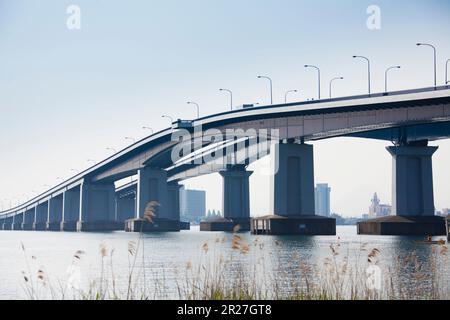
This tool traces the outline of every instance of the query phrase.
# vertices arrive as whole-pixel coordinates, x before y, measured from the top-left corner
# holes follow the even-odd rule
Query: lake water
[[[300,265],[310,274],[313,282],[320,276],[313,271],[326,268],[330,263],[340,268],[343,261],[347,263],[347,268],[364,270],[373,263],[380,265],[385,277],[386,271],[400,282],[396,286],[413,290],[419,284],[424,288],[417,298],[425,297],[433,284],[432,277],[438,277],[440,296],[449,299],[450,285],[450,259],[444,246],[423,245],[417,242],[418,238],[383,236],[358,236],[354,226],[337,226],[337,236],[292,237],[288,236],[256,236],[241,232],[239,243],[241,250],[233,248],[233,234],[199,232],[198,227],[177,233],[152,233],[143,235],[142,241],[138,241],[139,234],[122,232],[102,233],[0,231],[0,299],[28,298],[23,271],[28,280],[38,282],[38,269],[50,283],[40,289],[39,298],[52,298],[49,287],[54,291],[60,291],[67,286],[68,277],[73,276],[72,265],[76,264],[81,290],[87,291],[90,283],[95,280],[99,283],[103,263],[106,278],[113,272],[118,291],[123,293],[127,288],[129,269],[137,255],[136,268],[140,283],[146,283],[149,298],[180,298],[179,289],[194,270],[208,270],[208,266],[220,260],[228,261],[226,267],[215,271],[227,274],[230,278],[238,273],[254,277],[256,282],[277,281],[280,292],[292,291],[292,282],[299,277],[298,272]],[[369,264],[368,257],[373,248],[379,249],[379,254]],[[419,262],[419,268],[411,263],[411,254]],[[129,254],[139,244],[138,255]],[[79,259],[74,259],[74,254],[80,250]],[[337,253],[333,255],[331,245]],[[202,265],[207,267],[196,269]]]

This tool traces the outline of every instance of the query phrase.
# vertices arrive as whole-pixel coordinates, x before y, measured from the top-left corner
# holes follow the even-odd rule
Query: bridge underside
[[[155,138],[149,138],[139,142],[48,192],[16,208],[6,211],[7,218],[0,217],[0,224],[8,229],[59,230],[79,230],[80,225],[92,231],[98,223],[113,228],[118,220],[143,218],[148,203],[155,201],[161,205],[155,211],[158,218],[179,219],[176,195],[179,181],[220,171],[227,191],[224,195],[224,202],[232,219],[249,215],[247,190],[248,174],[244,167],[269,154],[273,157],[284,156],[286,161],[280,164],[280,172],[284,172],[284,179],[273,174],[274,184],[271,191],[274,202],[270,214],[274,216],[290,217],[315,215],[314,209],[311,205],[313,180],[304,178],[312,176],[313,166],[307,161],[314,151],[306,151],[305,142],[338,137],[353,137],[375,139],[393,142],[395,146],[407,149],[389,150],[393,156],[393,189],[394,211],[399,216],[430,216],[430,209],[433,205],[431,153],[427,155],[427,142],[448,138],[450,134],[450,89],[434,89],[408,93],[408,99],[399,95],[377,95],[355,99],[338,99],[313,103],[304,103],[265,107],[237,111],[194,121],[194,126],[188,133],[195,131],[197,121],[203,126],[199,134],[205,134],[199,144],[194,140],[172,141],[172,135],[181,130],[166,130]],[[276,143],[295,145],[281,151],[269,152],[272,145],[259,140],[253,150],[247,143],[263,130],[271,132],[270,138],[276,137]],[[214,145],[211,134],[206,133],[213,129],[225,137],[228,130],[236,130],[237,140],[224,140]],[[172,156],[175,148],[200,145],[201,150],[183,152],[183,159],[174,162]],[[229,142],[235,152],[231,157],[241,157],[242,161],[229,162],[229,154],[216,158],[217,150],[226,149]],[[114,182],[133,175],[139,176],[136,184],[114,189]],[[244,169],[240,174],[228,172],[235,165],[242,165]],[[274,191],[286,187],[288,198]],[[286,150],[290,148],[296,149],[300,145],[292,155]],[[413,197],[401,196],[413,192]],[[242,144],[239,139],[247,140]]]

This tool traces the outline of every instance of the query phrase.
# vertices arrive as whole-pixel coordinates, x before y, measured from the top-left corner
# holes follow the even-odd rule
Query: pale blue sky
[[[299,101],[316,96],[316,80],[314,71],[303,69],[303,64],[316,64],[322,68],[322,92],[327,95],[329,78],[344,75],[345,80],[336,84],[334,93],[340,96],[364,93],[367,87],[364,63],[350,58],[354,54],[366,55],[372,59],[374,91],[383,91],[385,67],[401,64],[404,69],[391,72],[391,90],[430,86],[432,82],[432,53],[429,48],[416,48],[415,42],[432,42],[438,47],[438,82],[444,82],[444,62],[449,57],[450,3],[446,0],[348,1],[264,1],[204,0],[200,1],[50,0],[0,0],[0,202],[9,203],[6,199],[21,200],[56,183],[56,177],[69,177],[72,168],[80,170],[88,166],[87,159],[101,160],[110,154],[106,147],[121,149],[129,143],[124,136],[142,138],[147,133],[140,128],[145,124],[159,130],[169,125],[167,119],[161,119],[161,113],[181,118],[194,118],[195,108],[184,103],[189,100],[199,102],[202,115],[219,112],[228,108],[228,97],[217,90],[222,86],[234,90],[235,104],[258,102],[268,103],[267,83],[255,77],[259,74],[269,74],[274,80],[275,102],[282,102],[285,90],[298,88],[302,93],[290,97]],[[334,139],[315,143],[316,182],[329,182],[332,188],[332,209],[340,214],[356,216],[366,212],[371,195],[377,190],[383,202],[390,202],[391,159],[384,149],[387,143],[367,140],[347,139]],[[445,164],[450,162],[450,142],[442,141],[434,162],[436,207],[449,207],[450,173]],[[251,209],[255,215],[266,214],[268,209],[268,197],[268,179],[255,174],[251,180]],[[208,188],[207,207],[219,209],[221,205],[221,181],[218,175],[187,181],[187,187]],[[81,31],[69,31],[66,27],[66,9],[71,3],[81,7]],[[380,6],[382,15],[382,30],[372,31],[366,27],[367,7],[373,4]]]

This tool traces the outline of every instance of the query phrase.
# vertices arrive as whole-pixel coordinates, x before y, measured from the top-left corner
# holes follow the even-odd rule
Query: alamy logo
[[[81,28],[81,10],[79,6],[77,5],[71,5],[67,7],[66,12],[69,15],[66,22],[66,25],[69,30],[80,30]]]
[[[372,5],[367,8],[367,13],[369,16],[366,23],[368,29],[371,30],[380,30],[381,28],[381,8],[376,5]]]
[[[208,165],[225,167],[231,165],[247,165],[261,159],[258,170],[261,174],[265,175],[272,174],[277,171],[278,161],[270,161],[269,154],[270,150],[277,147],[279,142],[279,129],[247,129],[245,130],[237,128],[233,129],[220,129],[211,128],[203,131],[202,126],[196,126],[192,131],[181,129],[176,130],[172,133],[171,140],[178,143],[172,148],[171,159],[175,166],[180,165]]]

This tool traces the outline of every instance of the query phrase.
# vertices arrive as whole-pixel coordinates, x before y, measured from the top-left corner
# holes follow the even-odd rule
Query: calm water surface
[[[193,230],[176,233],[144,234],[143,246],[144,257],[140,254],[137,264],[141,272],[144,258],[147,281],[158,282],[164,289],[163,298],[177,298],[176,283],[185,280],[186,268],[187,264],[197,265],[204,264],[208,261],[217,261],[218,257],[232,257],[231,270],[236,269],[248,268],[248,272],[254,274],[269,274],[273,277],[284,276],[289,283],[289,277],[295,277],[294,270],[300,261],[314,267],[323,266],[326,258],[332,257],[329,245],[334,245],[339,252],[339,257],[348,257],[350,264],[361,266],[367,263],[367,255],[374,247],[380,250],[379,261],[387,266],[397,258],[415,252],[418,258],[424,265],[425,272],[434,272],[431,264],[432,246],[416,243],[417,238],[406,237],[374,236],[358,236],[354,226],[337,226],[337,236],[292,237],[270,236],[254,236],[247,233],[240,234],[242,241],[248,243],[250,248],[249,252],[244,254],[231,248],[231,234],[200,232],[196,226]],[[34,271],[41,269],[49,276],[55,286],[63,286],[67,278],[67,271],[73,260],[74,253],[79,249],[84,252],[80,261],[81,280],[83,288],[87,288],[87,283],[99,277],[101,266],[100,246],[104,246],[109,257],[113,249],[114,274],[118,277],[117,286],[124,288],[130,264],[129,243],[138,239],[138,234],[121,232],[103,233],[91,233],[0,231],[0,299],[9,299],[26,298],[22,271]],[[443,271],[446,290],[450,292],[449,282],[450,266],[449,255],[440,255],[439,270]],[[208,243],[208,253],[205,252],[204,243]],[[25,252],[21,249],[22,243],[25,248]]]

